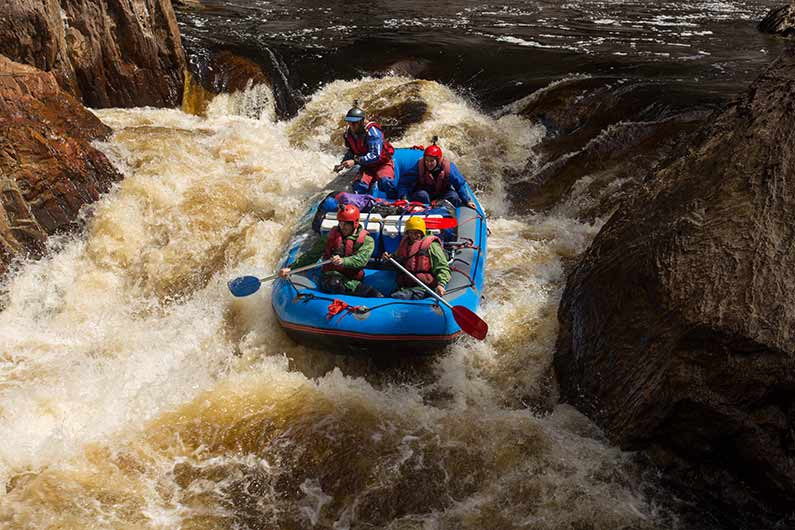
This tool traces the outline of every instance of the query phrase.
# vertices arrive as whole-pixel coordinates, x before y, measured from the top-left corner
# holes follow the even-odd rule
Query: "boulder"
[[[0,205],[0,273],[5,272],[10,259],[19,254],[41,255],[46,237],[54,233],[75,230],[78,212],[83,205],[94,201],[121,177],[104,155],[91,145],[92,141],[106,138],[112,132],[96,116],[87,110],[71,95],[60,88],[54,75],[29,66],[15,63],[0,54]]]
[[[211,89],[216,93],[230,93],[244,90],[253,85],[265,84],[270,86],[271,82],[262,69],[256,62],[250,59],[236,54],[228,50],[220,50],[212,53],[209,64],[210,70],[206,77]]]
[[[795,2],[791,2],[790,4],[782,7],[772,9],[757,26],[758,30],[764,33],[775,34],[786,37],[791,37],[795,36]]]
[[[392,75],[414,78],[433,78],[432,62],[427,59],[419,57],[410,57],[394,61],[383,67],[377,70]]]
[[[757,507],[777,516],[788,513],[795,502],[795,214],[795,105],[795,52],[789,50],[753,83],[746,95],[713,116],[692,142],[682,147],[682,155],[649,177],[609,220],[569,275],[559,310],[560,332],[554,361],[562,398],[595,420],[615,443],[626,449],[649,449],[656,461],[722,506],[743,510]]]
[[[331,151],[336,150],[342,152],[344,148],[343,136],[345,129],[344,115],[355,101],[368,112],[367,119],[380,124],[387,139],[392,142],[397,142],[410,127],[423,121],[428,115],[429,101],[434,100],[439,103],[443,99],[451,99],[451,94],[437,84],[430,81],[405,79],[390,84],[378,79],[364,82],[347,90],[342,94],[334,94],[334,101],[321,97],[308,102],[303,112],[293,122],[288,130],[290,142],[297,147],[306,148],[307,139],[326,134],[318,147],[323,150]]]
[[[0,19],[0,52],[15,61],[31,65],[55,75],[61,87],[90,107],[175,106],[180,103],[186,64],[176,20],[170,0],[14,0],[4,3],[4,15]]]

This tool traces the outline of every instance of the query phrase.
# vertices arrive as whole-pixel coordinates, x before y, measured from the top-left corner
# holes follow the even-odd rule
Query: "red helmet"
[[[353,222],[355,229],[359,223],[360,210],[356,206],[352,204],[348,204],[343,207],[337,214],[337,221],[344,221]]]
[[[435,143],[426,148],[424,152],[424,157],[433,157],[438,159],[442,159],[442,151]]]

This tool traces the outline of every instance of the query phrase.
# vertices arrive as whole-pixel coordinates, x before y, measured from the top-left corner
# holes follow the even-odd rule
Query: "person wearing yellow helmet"
[[[406,221],[404,229],[404,235],[399,245],[394,258],[411,273],[441,296],[446,293],[445,287],[451,278],[450,268],[441,241],[438,237],[426,235],[426,225],[424,219],[418,216],[412,216]],[[397,289],[389,296],[399,299],[423,299],[429,294],[406,274],[399,272],[397,278]],[[389,253],[385,252],[381,255],[383,260],[387,260],[392,257]]]

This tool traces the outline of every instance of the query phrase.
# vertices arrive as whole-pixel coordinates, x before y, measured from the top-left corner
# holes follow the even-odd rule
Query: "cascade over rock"
[[[90,107],[176,106],[180,103],[186,62],[173,9],[169,0],[13,0],[5,3],[0,21],[0,52],[15,61],[53,72],[61,87]]]
[[[573,404],[603,427],[612,441],[627,449],[648,449],[673,474],[722,506],[735,505],[740,511],[760,508],[776,515],[789,512],[795,501],[795,236],[795,106],[795,52],[789,50],[754,82],[745,96],[714,115],[691,143],[681,146],[684,155],[657,171],[608,221],[569,276],[559,309],[560,332],[554,361],[563,400]]]
[[[0,274],[6,271],[9,260],[18,254],[40,255],[47,235],[75,229],[78,211],[83,205],[94,201],[121,177],[104,155],[89,143],[94,140],[106,138],[112,131],[69,94],[60,88],[54,75],[29,66],[15,63],[0,54],[0,206]]]
[[[791,37],[795,36],[795,0],[788,5],[772,9],[757,26],[758,30],[764,33],[776,34],[787,37]]]
[[[182,107],[184,111],[201,116],[205,114],[208,105],[215,95],[222,93],[231,93],[243,91],[258,85],[267,85],[273,92],[273,84],[261,66],[251,59],[237,54],[230,50],[223,49],[206,53],[207,60],[191,65],[197,72],[197,76],[187,75]]]

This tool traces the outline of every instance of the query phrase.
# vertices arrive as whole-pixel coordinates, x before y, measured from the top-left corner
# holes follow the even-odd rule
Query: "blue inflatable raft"
[[[431,297],[420,300],[399,300],[388,297],[396,288],[396,269],[389,263],[382,263],[379,258],[384,251],[395,252],[403,234],[402,228],[409,216],[418,214],[388,215],[362,213],[360,221],[375,240],[375,249],[365,272],[364,283],[373,286],[387,297],[383,298],[366,298],[357,296],[325,293],[316,288],[321,272],[319,268],[291,275],[288,279],[277,279],[272,286],[272,306],[281,326],[296,342],[327,349],[335,353],[386,353],[392,351],[419,353],[430,353],[441,349],[463,334],[450,309]],[[462,306],[475,313],[479,307],[483,287],[487,246],[487,228],[484,213],[471,189],[467,188],[478,208],[460,207],[454,212],[444,209],[431,210],[418,215],[431,218],[456,217],[456,228],[431,231],[442,238],[449,258],[452,276],[444,299],[454,306]],[[313,207],[303,216],[280,264],[284,267],[311,246],[317,233],[312,226],[325,233],[336,225],[335,213],[317,212],[318,208],[330,190],[344,190],[350,187],[350,177],[342,176],[330,184],[330,189],[313,202]],[[415,149],[395,149],[395,182],[406,184],[408,179],[416,178],[416,168],[423,151]],[[382,192],[377,191],[373,195],[385,197]]]

